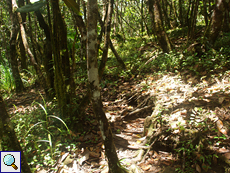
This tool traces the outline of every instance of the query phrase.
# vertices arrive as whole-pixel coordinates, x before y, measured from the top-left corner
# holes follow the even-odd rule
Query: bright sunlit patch
[[[39,2],[41,0],[30,0],[31,3]]]

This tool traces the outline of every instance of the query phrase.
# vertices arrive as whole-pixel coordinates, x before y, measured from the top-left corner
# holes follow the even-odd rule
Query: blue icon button
[[[18,168],[15,164],[15,159],[13,155],[9,154],[8,154],[6,155],[5,155],[3,160],[4,164],[8,166],[12,166],[16,171]]]
[[[19,151],[0,151],[1,158],[0,167],[0,173],[13,173],[18,172],[16,173],[21,173],[21,152]]]

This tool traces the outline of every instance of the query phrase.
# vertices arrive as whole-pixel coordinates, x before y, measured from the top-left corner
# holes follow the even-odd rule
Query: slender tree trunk
[[[149,0],[148,3],[149,11],[152,25],[152,32],[155,36],[155,23],[154,19],[155,19],[154,13],[153,6],[154,1],[153,0]]]
[[[205,22],[207,28],[208,25],[208,20],[207,7],[207,0],[203,0],[203,11]]]
[[[16,13],[13,13],[13,8],[16,4],[15,2],[10,0],[10,5],[9,3],[10,10],[9,10],[11,18],[12,23],[12,27],[10,41],[10,60],[12,71],[13,76],[15,84],[16,92],[19,93],[23,91],[24,89],[24,87],[19,73],[18,66],[17,58],[16,53],[16,45],[17,35],[19,31],[17,19],[17,17]]]
[[[143,1],[145,0],[141,0],[141,36],[143,36],[144,30],[144,17],[143,13],[144,7],[144,2]]]
[[[74,14],[73,15],[75,22],[75,24],[78,28],[81,35],[81,44],[80,55],[80,59],[83,61],[84,58],[86,61],[86,37],[87,39],[86,34],[86,26],[81,16]]]
[[[123,61],[119,55],[114,47],[112,42],[110,38],[109,39],[109,45],[112,51],[118,62],[125,71],[126,69],[126,67]],[[100,46],[100,43],[102,38],[102,34],[103,34],[105,30],[104,23],[101,18],[100,13],[98,13],[99,22],[101,27],[101,32],[99,36],[98,37],[97,42],[98,46],[97,50],[99,50]],[[102,75],[103,74],[99,72],[99,80],[101,80]]]
[[[97,0],[88,0],[88,4],[87,19],[88,23],[87,28],[87,62],[88,76],[89,86],[91,90],[93,109],[96,116],[98,120],[102,136],[104,142],[106,155],[108,159],[109,171],[111,173],[120,173],[124,172],[119,162],[116,152],[115,145],[114,147],[112,132],[109,125],[108,121],[102,108],[102,104],[100,91],[99,84],[99,77],[97,65],[97,25],[98,7]]]
[[[118,24],[118,19],[119,21],[118,16],[118,4],[119,0],[116,0],[115,3],[116,5],[115,6],[114,19],[114,29],[113,34],[115,35],[117,30]]]
[[[189,0],[188,5],[189,3],[186,15],[185,26],[188,26],[190,22],[189,21],[189,16],[191,9],[190,10],[191,6],[191,0]]]
[[[19,42],[20,51],[21,67],[23,69],[28,70],[27,62],[27,58],[25,49],[23,43],[21,35],[19,36],[19,40],[20,44]],[[22,17],[22,22],[24,26],[25,29],[26,15],[26,13],[22,13],[21,15]],[[21,7],[25,5],[24,0],[18,0],[18,4],[20,8]]]
[[[184,27],[184,23],[183,12],[184,12],[183,8],[183,4],[182,0],[179,0],[179,19],[181,27]]]
[[[67,95],[65,77],[66,77],[64,72],[63,63],[63,55],[62,57],[60,53],[64,50],[60,50],[61,48],[60,44],[63,44],[59,41],[61,40],[60,37],[61,32],[60,25],[60,15],[59,2],[58,0],[54,0],[52,1],[53,21],[53,39],[52,41],[54,58],[54,62],[55,72],[54,70],[55,76],[55,80],[54,78],[55,84],[55,90],[58,102],[58,105],[61,116],[66,117],[68,116],[67,103],[68,105],[67,99]]]
[[[102,59],[99,69],[99,76],[102,76],[103,73],[106,65],[108,54],[109,42],[110,38],[111,24],[113,9],[114,0],[109,0],[108,10],[107,15],[107,17],[105,21],[105,30],[104,45],[105,45],[103,49]]]
[[[46,41],[44,47],[45,52],[44,65],[46,73],[46,76],[48,88],[48,93],[47,97],[49,100],[53,99],[55,95],[54,86],[54,73],[52,57],[52,45],[50,29],[48,25],[46,23],[40,11],[38,10],[39,11],[35,11],[35,13],[39,22],[40,27],[43,29],[46,36]]]
[[[164,16],[165,22],[165,23],[168,29],[170,29],[171,28],[170,23],[170,22],[167,11],[167,7],[168,3],[163,0],[162,1],[162,8]]]
[[[29,166],[27,162],[27,160],[25,156],[18,140],[15,132],[13,126],[10,121],[10,118],[6,110],[6,108],[1,95],[0,96],[0,110],[1,114],[0,119],[0,125],[4,125],[0,127],[0,129],[2,129],[4,130],[0,132],[0,138],[1,136],[5,136],[6,137],[0,139],[3,139],[8,145],[8,147],[14,151],[21,151],[21,167],[23,172],[26,173],[32,173]],[[7,141],[7,142],[5,141],[6,139]]]
[[[229,15],[230,9],[230,0],[227,4],[227,2],[225,2],[226,9],[225,7],[225,12],[223,26],[223,31],[225,32],[229,32],[230,30],[230,19]]]
[[[163,23],[162,20],[161,7],[159,3],[159,0],[155,0],[153,4],[153,0],[149,0],[149,5],[153,5],[154,7],[154,12],[152,11],[152,7],[149,7],[150,11],[151,9],[150,13],[154,13],[154,19],[151,20],[154,21],[155,21],[155,29],[159,45],[163,51],[163,52],[167,52],[167,53],[171,51],[172,49],[171,41],[169,39],[164,29]],[[152,14],[151,16],[153,16]]]
[[[121,66],[123,70],[126,70],[126,67],[124,62],[117,52],[113,45],[112,41],[110,39],[109,41],[109,45],[112,51],[118,62]]]
[[[193,39],[194,37],[196,27],[196,23],[198,10],[199,0],[195,0],[197,1],[194,1],[195,5],[193,7],[192,13],[190,17],[191,18],[190,21],[191,21],[190,26],[191,26],[190,31],[190,35],[188,37],[189,39]]]
[[[32,24],[31,15],[32,14],[28,13],[28,20],[29,20],[28,24],[28,28],[27,32],[28,30],[28,35],[30,39],[32,44],[31,45],[30,54],[31,54],[34,56],[32,57],[29,55],[28,55],[30,58],[34,58],[34,62],[38,63],[38,60],[36,51],[37,49],[35,47],[36,43],[37,45],[36,40],[33,35],[34,34],[36,38],[36,27],[32,28]],[[31,61],[31,63],[34,67],[33,61]],[[26,47],[25,48],[26,50]]]
[[[27,61],[26,51],[25,50],[22,39],[21,35],[20,33],[19,40],[20,41],[19,44],[20,52],[21,66],[22,70],[28,70]]]
[[[35,59],[35,58],[29,47],[26,36],[25,29],[22,22],[22,18],[20,14],[21,13],[17,13],[17,16],[20,27],[21,34],[24,47],[27,53],[30,58],[31,62],[35,69],[39,79],[40,79],[39,81],[42,87],[44,88],[46,95],[48,95],[48,90],[47,86],[46,81],[40,68],[40,67]],[[14,7],[17,8],[17,5],[15,0],[12,0],[12,4],[14,4]]]
[[[222,25],[224,17],[224,13],[225,9],[224,0],[217,0],[216,3],[211,19],[211,27],[209,40],[212,45],[214,45],[215,42],[219,34],[219,33],[221,30]]]

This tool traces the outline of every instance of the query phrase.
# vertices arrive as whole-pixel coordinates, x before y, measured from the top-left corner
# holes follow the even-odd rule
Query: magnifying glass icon
[[[12,166],[16,171],[18,168],[14,163],[15,163],[15,159],[13,155],[9,154],[8,154],[4,156],[3,160],[4,164],[8,166]]]

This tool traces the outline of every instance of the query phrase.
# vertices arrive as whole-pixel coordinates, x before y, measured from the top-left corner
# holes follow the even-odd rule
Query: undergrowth
[[[71,132],[65,122],[54,113],[50,115],[48,112],[54,112],[51,107],[56,107],[43,99],[43,104],[37,102],[33,102],[29,109],[25,109],[23,113],[19,113],[15,105],[16,113],[11,117],[11,121],[14,125],[14,128],[19,140],[23,150],[28,159],[29,164],[34,172],[38,167],[43,168],[50,167],[55,164],[57,159],[61,156],[61,152],[65,151],[69,151],[76,148],[77,143],[73,141],[75,137],[72,137],[70,133]],[[10,150],[6,148],[7,144],[3,144],[5,150]]]

